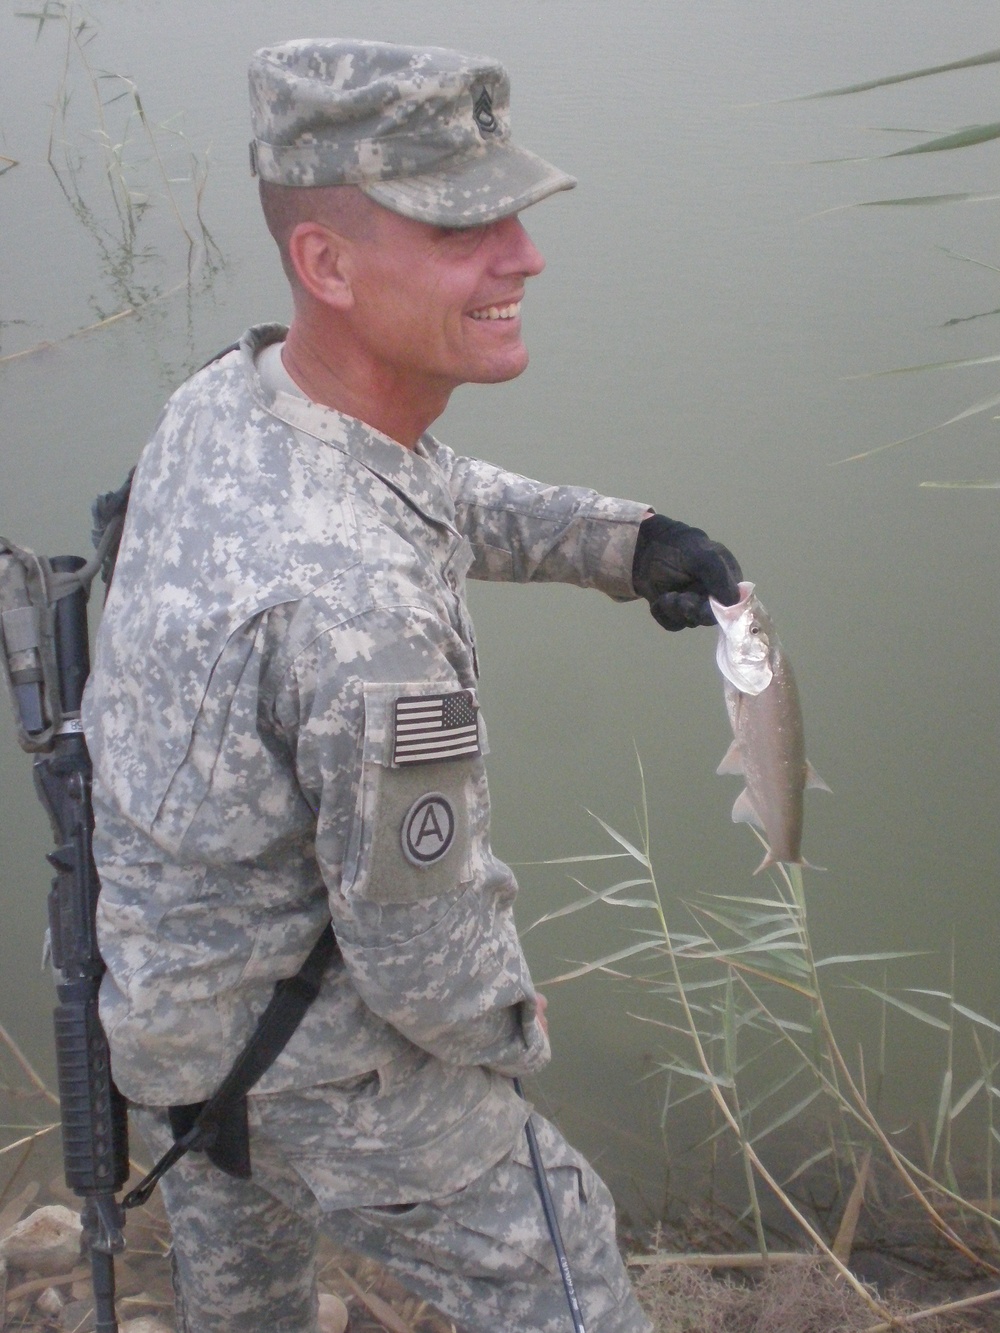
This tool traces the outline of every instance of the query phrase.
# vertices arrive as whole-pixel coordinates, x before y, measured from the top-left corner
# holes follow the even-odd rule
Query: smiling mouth
[[[469,312],[472,319],[483,321],[512,320],[519,317],[522,303],[518,301],[507,305],[499,306],[493,305]]]

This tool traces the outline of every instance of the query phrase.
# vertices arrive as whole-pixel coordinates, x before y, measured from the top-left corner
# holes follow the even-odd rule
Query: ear
[[[348,309],[353,303],[353,291],[351,281],[350,242],[320,222],[306,221],[296,225],[289,238],[288,246],[289,259],[303,289],[317,300],[336,309]]]

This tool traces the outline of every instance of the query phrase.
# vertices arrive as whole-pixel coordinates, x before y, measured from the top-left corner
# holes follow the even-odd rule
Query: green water
[[[921,489],[920,482],[1000,480],[993,412],[860,463],[831,467],[845,456],[922,430],[997,392],[997,367],[869,379],[868,371],[993,353],[1000,339],[998,319],[963,319],[1000,306],[996,207],[842,209],[854,200],[994,188],[1000,159],[990,146],[914,159],[817,164],[890,151],[915,140],[879,127],[945,130],[989,118],[994,77],[988,69],[837,101],[782,103],[790,95],[973,54],[995,45],[994,7],[777,1],[753,8],[728,0],[692,6],[513,0],[482,8],[443,0],[347,0],[335,9],[340,33],[484,49],[511,67],[516,137],[580,178],[580,187],[525,214],[549,267],[530,287],[524,315],[533,365],[511,386],[460,390],[437,431],[449,444],[544,479],[574,481],[645,500],[726,540],[757,584],[798,670],[811,758],[835,794],[808,796],[805,853],[828,871],[805,878],[817,953],[928,950],[892,972],[896,984],[943,989],[953,941],[959,1001],[998,1020],[997,611],[998,492]],[[123,479],[173,385],[252,322],[287,316],[288,302],[247,169],[246,59],[259,44],[332,30],[329,5],[91,0],[86,55],[106,108],[104,130],[135,196],[136,234],[115,212],[87,73],[61,26],[0,13],[3,88],[0,153],[18,163],[1,176],[0,357],[4,419],[0,533],[50,553],[86,549],[90,497]],[[710,631],[666,637],[642,610],[564,588],[473,587],[471,600],[479,632],[498,852],[516,863],[609,849],[589,810],[634,833],[639,750],[646,775],[655,862],[673,920],[696,893],[761,894],[754,838],[728,821],[735,781],[714,776],[728,736]],[[663,1052],[658,1030],[629,1016],[656,1005],[620,979],[594,977],[550,990],[555,1063],[534,1090],[634,1207],[663,1193],[662,1081],[642,1079]],[[51,985],[39,968],[49,834],[6,715],[0,722],[2,1020],[48,1074]],[[936,1112],[945,1034],[897,1015],[889,1030],[885,1099],[893,1126]],[[635,919],[598,907],[538,928],[525,944],[539,980],[628,944]],[[134,80],[187,231],[200,240],[190,157],[206,172],[200,213],[213,242],[188,272],[188,247],[138,117],[123,119],[131,90],[108,72]],[[519,915],[524,925],[579,895],[563,868],[524,864]],[[845,1050],[872,1040],[872,1009],[834,990]],[[673,1152],[700,1133],[696,1115],[669,1122]],[[142,312],[70,336],[138,304]]]

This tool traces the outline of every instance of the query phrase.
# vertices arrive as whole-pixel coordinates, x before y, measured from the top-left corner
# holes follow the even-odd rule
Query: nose
[[[499,264],[502,272],[510,274],[517,273],[527,276],[536,276],[542,272],[545,266],[545,260],[533,242],[518,215],[513,215],[497,222],[499,239],[501,240]]]

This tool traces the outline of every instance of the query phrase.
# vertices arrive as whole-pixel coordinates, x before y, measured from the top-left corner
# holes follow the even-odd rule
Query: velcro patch
[[[404,696],[395,700],[395,721],[392,765],[398,766],[481,755],[477,716],[478,711],[471,692],[465,690],[434,696]]]

